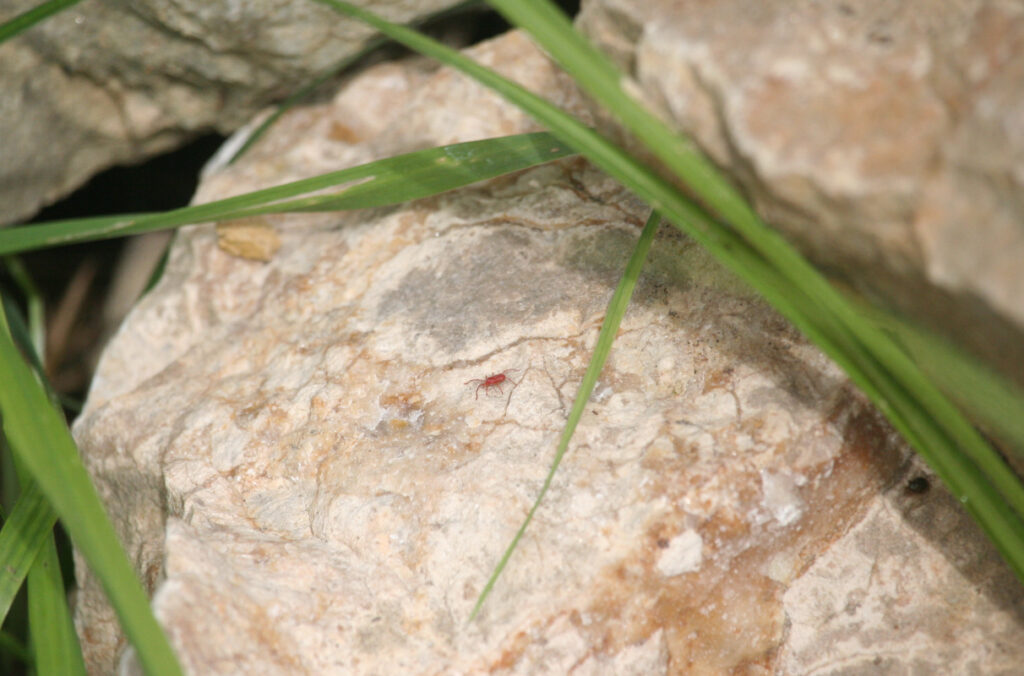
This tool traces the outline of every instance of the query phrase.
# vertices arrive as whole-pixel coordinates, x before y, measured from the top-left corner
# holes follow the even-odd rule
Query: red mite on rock
[[[502,384],[506,382],[510,382],[514,385],[518,385],[518,383],[509,378],[507,374],[518,369],[508,369],[505,371],[491,375],[481,379],[471,379],[463,384],[479,383],[476,388],[474,399],[478,399],[479,391],[483,387],[486,396],[492,387],[495,387],[503,394]]]

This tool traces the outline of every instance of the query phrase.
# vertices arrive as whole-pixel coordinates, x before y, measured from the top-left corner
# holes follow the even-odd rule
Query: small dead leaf
[[[250,260],[269,261],[281,246],[281,241],[277,232],[266,220],[256,217],[222,222],[218,223],[216,227],[219,248],[231,255]]]
[[[360,135],[354,130],[341,122],[335,121],[331,125],[328,133],[328,137],[332,140],[339,141],[351,144],[355,144],[361,140]]]

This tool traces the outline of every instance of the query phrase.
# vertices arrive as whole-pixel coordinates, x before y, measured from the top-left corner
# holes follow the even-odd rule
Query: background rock
[[[182,661],[191,673],[764,673],[810,662],[823,641],[808,640],[833,544],[853,537],[860,553],[885,544],[886,528],[857,525],[880,520],[879,491],[905,482],[907,451],[828,360],[676,229],[663,227],[594,398],[547,500],[476,623],[465,623],[477,595],[540,488],[611,292],[646,213],[641,204],[577,158],[401,207],[354,213],[266,218],[280,233],[280,247],[268,263],[233,258],[218,247],[212,226],[180,232],[161,284],[138,305],[107,351],[74,434]],[[207,177],[196,199],[205,201],[413,149],[535,129],[520,113],[463,77],[413,61],[370,69],[327,104],[295,110],[241,163]],[[923,529],[913,545],[887,554],[885,571],[922,568],[977,609],[1021,598],[1020,586],[980,584],[971,569],[1006,577],[1005,569],[975,527]],[[962,644],[963,660],[994,668],[1021,663],[1024,629],[1018,612],[983,618],[980,610],[937,620],[933,598],[899,597],[906,641],[983,629],[1014,640]],[[571,85],[515,32],[472,52],[579,114],[587,109]],[[123,644],[98,585],[81,564],[76,620],[92,671],[113,670]],[[891,605],[894,586],[870,578],[871,561],[862,555],[856,579],[873,605]],[[827,654],[860,658],[874,649],[866,633],[851,652],[839,622]],[[515,383],[501,392],[477,392],[472,380],[509,369]],[[913,664],[887,639],[884,656],[899,670]],[[896,526],[912,517],[887,512]]]
[[[344,57],[359,50],[371,32],[364,25],[348,21],[318,3],[264,1],[235,3],[171,0],[148,0],[128,3],[111,0],[93,0],[61,12],[0,47],[0,139],[4,139],[0,165],[0,204],[5,205],[0,224],[18,221],[81,185],[94,173],[112,165],[132,163],[167,150],[212,129],[231,133],[270,101],[287,96]],[[456,3],[449,0],[422,2],[355,3],[396,21],[412,21]],[[39,3],[35,0],[12,0],[0,7],[0,23]]]
[[[803,2],[775,0],[753,4],[739,0],[588,0],[577,23],[638,82],[647,99],[714,158],[753,199],[761,213],[834,278],[920,322],[966,348],[1017,383],[1024,385],[1024,182],[1024,5],[993,0],[890,2],[886,0]]]

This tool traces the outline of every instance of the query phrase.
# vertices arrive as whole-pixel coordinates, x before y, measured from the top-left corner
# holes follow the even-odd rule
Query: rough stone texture
[[[233,131],[274,98],[283,98],[343,57],[358,50],[370,32],[362,24],[352,23],[313,1],[210,2],[203,0],[92,0],[51,17],[13,41],[0,45],[0,136],[4,146],[0,158],[0,224],[18,221],[81,185],[95,172],[115,164],[136,162],[210,130]],[[453,4],[451,0],[376,3],[355,2],[394,20],[407,21]],[[0,6],[0,23],[38,4],[37,0],[8,0]]]
[[[816,609],[799,602],[829,570],[830,544],[858,537],[865,516],[878,522],[880,489],[903,481],[907,452],[822,354],[676,230],[662,228],[611,357],[551,492],[476,623],[466,622],[477,595],[540,487],[614,285],[645,215],[643,206],[577,158],[402,207],[347,214],[266,218],[280,233],[280,247],[266,264],[235,257],[218,248],[212,226],[181,232],[161,284],[139,304],[106,353],[75,435],[184,664],[190,673],[345,673],[760,674],[809,663],[818,645],[806,636]],[[533,129],[522,115],[459,76],[414,62],[376,67],[355,80],[330,103],[293,111],[245,162],[206,177],[197,199],[204,201],[411,149]],[[1014,640],[962,644],[963,660],[995,669],[1024,660],[1024,633],[1019,615],[934,617],[934,598],[900,597],[900,624],[909,643],[928,626],[959,635],[977,626]],[[977,600],[973,579],[957,575],[958,554],[967,542],[984,565],[1003,570],[975,528],[924,530],[915,543],[886,555],[886,570],[920,568],[949,583],[940,592]],[[132,666],[95,579],[81,565],[76,620],[93,673]],[[573,88],[515,33],[473,51],[576,112],[585,110]],[[856,579],[872,603],[885,604],[892,585],[874,581],[862,553]],[[508,369],[514,383],[476,396],[476,379]],[[909,670],[888,640],[884,657]],[[829,654],[848,655],[841,635]],[[872,651],[865,635],[858,656]]]
[[[1024,386],[1024,138],[1024,4],[997,0],[825,1],[663,0],[587,0],[578,23],[635,78],[648,100],[700,144],[754,199],[763,215],[834,276],[948,336]]]
[[[953,497],[943,489],[914,490],[911,482],[903,482],[888,492],[884,499],[873,504],[865,518],[840,539],[786,590],[783,600],[790,627],[777,667],[780,674],[1015,674],[1021,670],[1021,629],[1024,625],[1024,593],[1012,572],[995,558],[985,540]],[[945,550],[946,559],[936,566],[935,550],[955,538],[957,546]],[[1014,646],[1008,654],[971,649],[967,646],[1004,646]],[[908,474],[918,480],[928,474],[922,469]]]

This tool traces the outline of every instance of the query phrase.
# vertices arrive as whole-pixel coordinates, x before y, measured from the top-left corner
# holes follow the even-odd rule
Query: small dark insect
[[[506,371],[491,375],[481,379],[472,379],[463,384],[479,383],[476,388],[474,399],[478,399],[480,389],[483,388],[486,396],[492,387],[496,387],[503,395],[502,385],[506,382],[510,382],[514,385],[518,385],[518,383],[509,378],[507,374],[518,369],[507,369]]]
[[[930,487],[930,483],[928,478],[924,476],[916,476],[908,481],[906,485],[906,490],[908,493],[920,495],[926,493]]]

